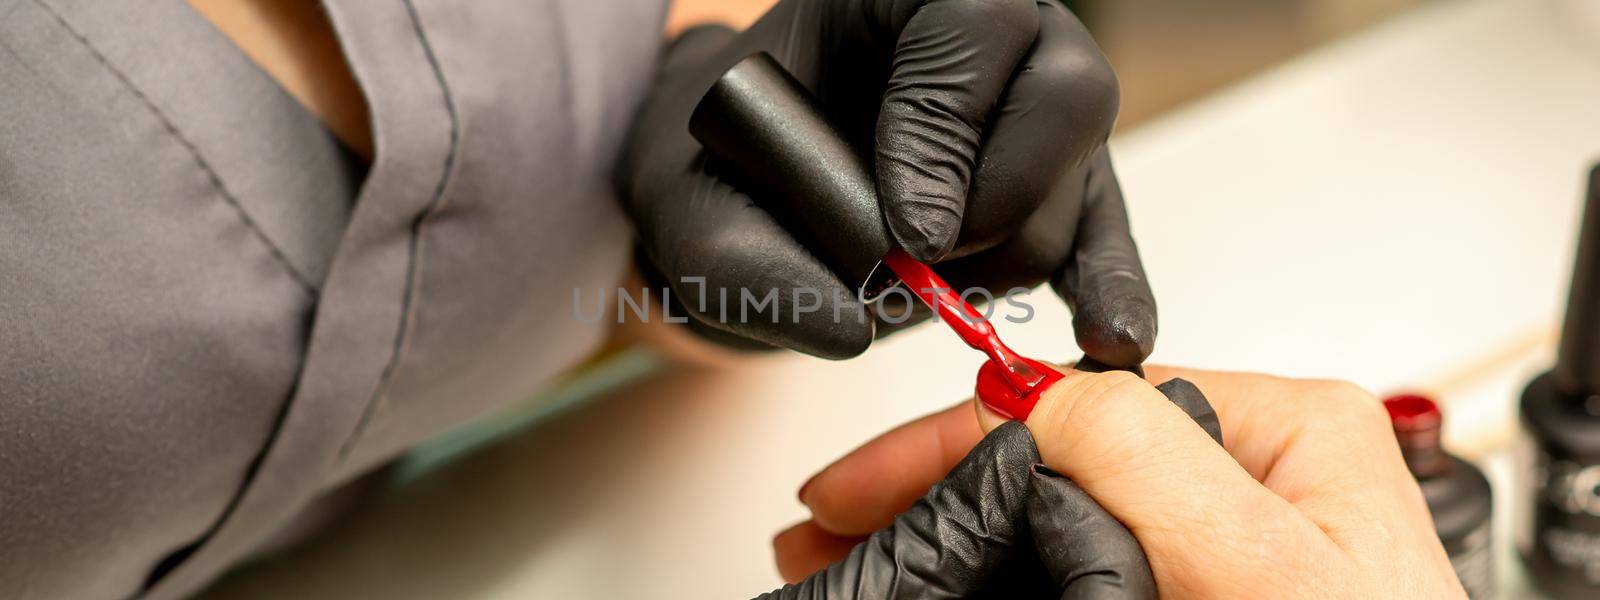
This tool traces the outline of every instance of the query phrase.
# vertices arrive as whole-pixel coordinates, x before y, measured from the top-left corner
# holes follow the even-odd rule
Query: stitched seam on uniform
[[[216,189],[226,204],[233,208],[243,222],[256,238],[265,245],[270,255],[281,265],[309,297],[316,298],[318,294],[316,286],[295,267],[277,245],[267,236],[257,223],[242,206],[217,173],[192,142],[186,138],[145,93],[135,85],[121,70],[116,67],[82,34],[68,23],[58,12],[41,0],[33,1],[48,13],[151,112],[174,139],[190,153],[194,160]]]
[[[265,442],[252,458],[247,466],[240,485],[233,493],[221,512],[201,534],[192,541],[175,549],[161,559],[158,565],[179,553],[186,553],[177,563],[158,575],[155,571],[148,573],[145,582],[134,598],[140,597],[149,592],[189,561],[199,549],[207,545],[226,524],[231,523],[233,516],[249,491],[267,457],[277,446],[282,430],[299,389],[301,377],[304,373],[305,361],[301,360],[295,371],[294,383],[286,395],[286,401],[282,403],[274,417]]]
[[[575,88],[578,84],[572,73],[571,57],[573,53],[567,33],[570,24],[565,21],[564,4],[558,0],[547,5],[554,14],[552,21],[556,23],[552,33],[556,40],[555,46],[559,54],[556,58],[561,72],[560,98],[565,107],[564,111],[573,127],[564,129],[568,137],[564,148],[579,148],[579,138],[577,131],[585,126],[577,113],[576,92]]]
[[[414,298],[420,285],[419,259],[421,230],[427,219],[433,215],[440,206],[454,167],[459,135],[459,118],[450,88],[415,8],[411,0],[403,1],[424,54],[440,88],[449,122],[449,145],[444,160],[443,171],[427,205],[412,222],[410,230],[406,282],[402,294],[400,319],[391,349],[391,356],[384,368],[378,385],[366,404],[356,425],[340,449],[338,457],[340,463],[346,459],[371,422],[387,393],[398,364],[404,356],[411,328]]]

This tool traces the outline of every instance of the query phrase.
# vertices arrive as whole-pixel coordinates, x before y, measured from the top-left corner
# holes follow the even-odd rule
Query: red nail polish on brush
[[[938,314],[939,320],[945,323],[969,346],[985,353],[990,359],[980,367],[975,391],[979,399],[992,410],[1010,419],[1025,420],[1044,389],[1063,375],[1045,363],[1021,356],[1005,345],[987,319],[966,301],[927,265],[916,260],[903,250],[895,249],[885,256],[884,261],[909,289]]]
[[[883,219],[871,172],[846,139],[832,127],[808,91],[768,54],[757,53],[740,61],[714,83],[696,107],[689,122],[690,132],[709,150],[767,189],[757,197],[763,208],[812,249],[868,303],[895,284],[891,271],[968,344],[990,358],[979,370],[976,393],[987,406],[1008,418],[1025,419],[1042,391],[1063,375],[1048,365],[1016,354],[999,339],[990,323],[926,265],[895,248]]]

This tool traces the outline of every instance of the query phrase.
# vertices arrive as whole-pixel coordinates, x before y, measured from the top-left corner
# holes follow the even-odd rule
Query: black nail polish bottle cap
[[[1545,597],[1564,599],[1592,599],[1600,596],[1600,557],[1575,551],[1600,538],[1600,515],[1586,503],[1597,491],[1587,476],[1600,466],[1600,165],[1591,172],[1556,366],[1549,372],[1536,377],[1525,387],[1519,403],[1520,424],[1528,442],[1519,467],[1524,477],[1523,502],[1528,509],[1519,513],[1517,550],[1530,575],[1526,579]]]
[[[881,259],[891,248],[891,240],[880,209],[875,182],[865,162],[839,132],[833,128],[807,89],[764,51],[743,59],[718,79],[695,108],[689,124],[690,133],[718,158],[730,163],[762,189],[755,200],[825,262],[866,301],[872,301],[896,282],[887,268],[879,268]]]
[[[1556,365],[1553,372],[1557,389],[1564,397],[1583,403],[1600,392],[1600,165],[1590,172],[1589,190],[1583,218]]]

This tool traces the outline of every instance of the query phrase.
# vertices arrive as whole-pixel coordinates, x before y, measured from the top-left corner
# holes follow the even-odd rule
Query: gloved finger
[[[866,536],[841,536],[826,531],[812,519],[797,524],[777,534],[773,540],[775,560],[780,575],[786,583],[795,583],[844,557],[858,544],[865,540]]]
[[[942,410],[905,423],[867,442],[824,468],[803,484],[798,494],[801,502],[808,507],[817,526],[831,534],[845,536],[865,535],[887,525],[964,457],[984,434],[973,414],[973,401],[967,400]],[[1220,426],[1215,412],[1198,389],[1185,380],[1175,378],[1156,387],[1216,439],[1221,440]],[[1075,368],[1082,370],[1087,364],[1081,361]],[[779,547],[780,558],[786,548]]]
[[[967,284],[968,279],[958,280],[946,277],[946,281],[989,321],[1024,323],[1032,319],[1037,310],[1025,297],[1039,284],[1036,279],[1031,287],[1026,281],[1014,280],[997,271],[992,278],[982,279],[975,285]],[[933,318],[934,311],[921,302],[908,300],[896,292],[882,296],[871,312],[876,319],[875,337],[880,339],[917,326]],[[941,275],[944,271],[942,262],[937,270]]]
[[[1214,408],[1199,389],[1190,381],[1180,378],[1174,378],[1156,386],[1156,389],[1182,410],[1204,430],[1219,446],[1224,444],[1219,418]]]
[[[1018,298],[1061,272],[1062,265],[1073,258],[1082,208],[1081,195],[1088,179],[1088,169],[1081,167],[1058,184],[1049,200],[1037,208],[1005,242],[984,251],[944,261],[934,266],[935,270],[955,288],[969,294],[968,299],[991,319],[1010,319],[1024,323],[1035,315],[1033,306],[1026,298]],[[889,293],[884,295],[876,308],[876,314],[896,317],[897,323],[881,317],[876,327],[879,338],[912,325],[932,314],[904,294]],[[911,318],[899,318],[904,310],[898,305],[910,302]],[[982,308],[986,304],[995,308]]]
[[[1032,469],[1033,484],[1027,514],[1037,555],[1059,590],[1062,599],[1152,599],[1157,597],[1155,580],[1142,548],[1133,534],[1073,482],[1041,464]]]
[[[715,344],[722,348],[742,352],[760,352],[774,350],[776,346],[738,335],[712,326],[698,318],[683,318],[694,313],[683,302],[683,293],[670,291],[663,296],[664,312],[660,317],[663,321],[684,326],[702,340]],[[651,258],[642,248],[636,248],[636,264],[640,267],[638,271],[645,281],[645,287],[652,290],[668,290],[672,288],[670,280],[655,267]]]
[[[1006,560],[979,589],[964,596],[966,600],[1050,599],[1059,596],[1061,588],[1041,562],[1032,542],[1031,528],[1024,522],[1025,531],[1019,533],[1019,541]]]
[[[701,324],[741,337],[826,358],[848,358],[862,353],[872,341],[873,325],[857,295],[765,212],[726,183],[705,178],[681,183],[684,206],[653,206],[637,209],[641,245],[684,309]]]
[[[1060,271],[1063,263],[1072,257],[1082,206],[1079,196],[1087,180],[1087,168],[1081,168],[1060,183],[1049,200],[1035,209],[1007,241],[985,251],[948,260],[934,266],[935,270],[955,288],[970,293],[967,299],[992,319],[999,318],[1032,319],[1033,307],[1014,299],[998,302],[990,302],[1030,290]],[[891,303],[895,301],[911,301],[914,316],[898,324],[879,319],[879,337],[915,323],[931,314],[906,294],[885,294],[880,303],[877,313],[898,316],[902,312]],[[981,308],[985,304],[995,306],[993,310]]]
[[[985,435],[973,418],[971,401],[967,400],[948,408],[901,425],[864,444],[819,472],[803,485],[799,493],[800,501],[810,509],[813,519],[823,530],[836,535],[866,535],[886,526],[952,470]]]
[[[1039,457],[1029,431],[1019,423],[1011,423],[988,434],[946,477],[902,515],[850,551],[844,559],[801,581],[765,595],[761,598],[825,598],[831,600],[890,598],[939,598],[962,597],[980,588],[1008,557],[1018,541],[1018,524],[1023,522],[1031,481],[1031,467]]]
[[[872,339],[874,325],[853,291],[744,193],[754,186],[742,185],[734,171],[717,172],[717,165],[689,135],[663,127],[637,127],[629,149],[650,149],[654,156],[671,156],[673,160],[649,160],[630,151],[619,172],[626,176],[622,184],[648,268],[671,290],[672,300],[701,326],[767,345],[784,347],[826,358],[847,358],[863,352]],[[698,94],[685,93],[678,87],[700,85],[696,78],[678,76],[679,71],[695,73],[699,63],[726,52],[733,35],[724,27],[704,27],[691,30],[676,40],[665,57],[659,84],[651,92],[667,100],[646,103],[638,119],[648,123],[686,123]]]
[[[813,518],[778,535],[773,542],[780,573],[791,582],[845,556],[860,535],[885,527],[961,460],[982,437],[968,400],[954,406],[907,423],[868,442],[813,476],[800,490],[801,500],[812,510]],[[1175,378],[1156,388],[1210,432],[1216,429],[1216,415],[1199,390],[1184,380]],[[1015,597],[1000,592],[1017,590],[1015,586],[996,588],[989,586],[983,591],[998,593],[989,597]]]
[[[992,247],[1012,236],[1063,179],[1063,175],[1078,169],[1108,138],[1117,115],[1119,99],[1118,83],[1112,68],[1082,24],[1056,0],[1038,0],[1040,19],[1037,39],[1001,97],[984,140],[963,219],[959,241],[951,257],[959,257]],[[1055,232],[1055,236],[1071,238],[1071,232]],[[1041,274],[1056,271],[1055,264]]]
[[[879,22],[894,50],[890,75],[883,95],[876,128],[876,177],[887,224],[897,243],[920,261],[934,262],[946,255],[956,243],[979,148],[991,113],[1021,59],[1035,39],[1039,28],[1039,11],[1031,0],[951,0],[912,2],[877,0],[864,3],[869,21]]]
[[[1075,254],[1051,283],[1073,311],[1074,333],[1079,346],[1091,357],[1109,366],[1123,368],[1139,365],[1153,349],[1157,331],[1157,319],[1155,301],[1129,228],[1125,205],[1108,153],[1103,150],[1092,158],[1087,177],[1083,213],[1077,224]]]
[[[1063,599],[1156,598],[1157,590],[1150,566],[1142,548],[1132,533],[1074,483],[1044,465],[1034,467],[1033,497],[1029,501],[1028,517],[1039,559],[1061,590]],[[1221,434],[1215,412],[1197,387],[1183,379],[1175,378],[1155,387],[1205,430],[1220,446]]]
[[[701,68],[703,64],[725,48],[737,37],[738,32],[729,27],[719,24],[703,24],[685,30],[672,40],[665,50],[660,74],[669,78],[685,70],[695,70]]]
[[[1141,364],[1131,367],[1114,367],[1100,362],[1092,357],[1085,355],[1074,365],[1074,369],[1081,371],[1093,373],[1102,373],[1110,371],[1124,371],[1132,373],[1142,378],[1147,377]]]

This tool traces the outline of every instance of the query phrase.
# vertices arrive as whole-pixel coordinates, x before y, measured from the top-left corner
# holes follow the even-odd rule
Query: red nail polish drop
[[[1026,420],[1042,394],[1046,390],[1064,375],[1047,364],[1023,356],[1021,360],[1033,371],[1042,375],[1030,389],[1019,393],[1002,373],[1004,369],[992,360],[986,362],[980,367],[976,384],[976,395],[988,408],[1005,417],[1016,420]]]
[[[898,248],[885,255],[884,261],[907,286],[925,303],[969,346],[985,353],[990,359],[981,366],[977,377],[976,394],[986,406],[1005,417],[1018,420],[1025,420],[1042,393],[1054,382],[1062,378],[1062,374],[1043,362],[1020,356],[1003,343],[989,321],[930,268]]]

